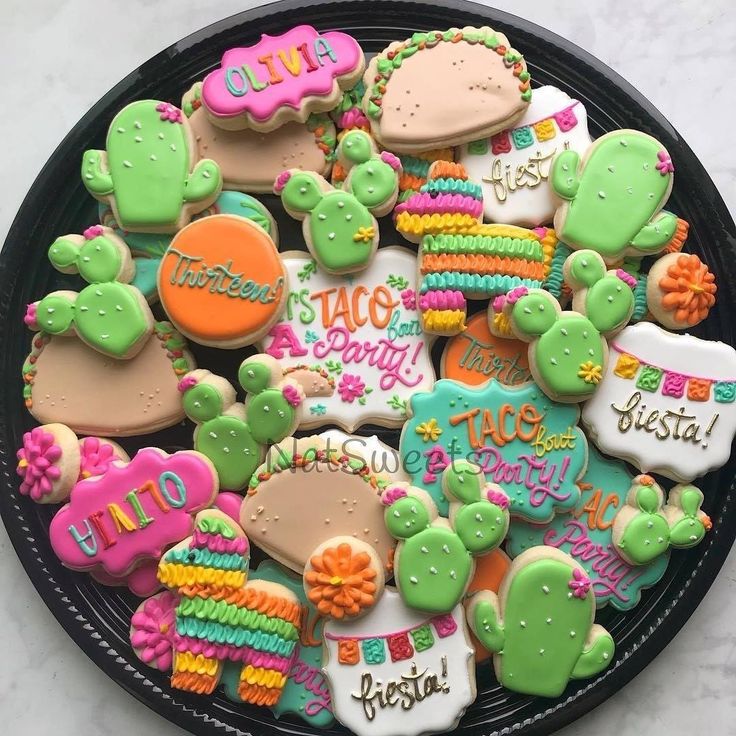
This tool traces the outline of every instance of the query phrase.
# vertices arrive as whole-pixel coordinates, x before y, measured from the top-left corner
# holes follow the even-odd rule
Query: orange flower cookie
[[[656,261],[649,272],[647,280],[647,298],[649,310],[657,321],[668,329],[681,330],[695,326],[704,320],[715,303],[717,287],[715,283],[715,276],[696,254],[672,253],[664,256]]]
[[[331,538],[317,547],[306,564],[303,581],[306,595],[322,616],[340,620],[359,617],[372,608],[382,594],[385,582],[383,566],[379,557],[372,545],[352,537],[342,536]]]

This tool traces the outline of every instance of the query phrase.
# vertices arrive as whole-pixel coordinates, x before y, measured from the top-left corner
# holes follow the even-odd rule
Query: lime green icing
[[[233,539],[237,536],[230,522],[218,517],[212,516],[203,516],[197,521],[197,526],[200,531],[207,533],[220,535],[226,539]]]
[[[539,240],[502,236],[443,234],[425,236],[422,241],[422,253],[451,254],[478,254],[512,258],[540,262],[544,261],[544,253]]]

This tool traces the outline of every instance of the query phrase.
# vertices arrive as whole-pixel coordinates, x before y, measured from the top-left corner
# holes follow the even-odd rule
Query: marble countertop
[[[41,0],[4,0],[0,28],[0,65],[5,71],[5,105],[14,109],[0,123],[5,174],[0,183],[0,244],[28,188],[57,144],[87,110],[120,79],[157,52],[196,29],[256,4],[247,0],[222,0],[207,4],[191,0],[68,0],[52,3]],[[731,135],[732,124],[703,124],[708,116],[724,122],[736,109],[736,80],[731,72],[736,62],[736,19],[731,0],[652,0],[636,3],[631,0],[529,0],[522,4],[508,0],[483,3],[520,15],[573,41],[612,67],[650,99],[676,127],[703,162],[731,210],[736,215],[736,159],[733,148],[720,139]],[[4,528],[0,526],[0,606],[5,624],[1,643],[7,665],[0,672],[0,713],[5,734],[125,736],[131,732],[171,736],[185,733],[133,699],[95,667],[65,634],[39,598],[16,557]],[[703,732],[705,723],[714,735],[736,734],[736,693],[731,678],[736,668],[736,617],[731,606],[736,595],[736,551],[732,553],[705,600],[675,639],[643,673],[606,703],[560,733],[575,736],[592,731],[606,734],[668,736]]]

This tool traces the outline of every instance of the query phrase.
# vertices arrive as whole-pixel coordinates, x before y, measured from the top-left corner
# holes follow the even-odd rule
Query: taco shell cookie
[[[532,95],[526,64],[521,54],[512,48],[505,35],[488,27],[466,27],[415,34],[405,41],[393,43],[372,59],[364,77],[366,89],[362,104],[370,122],[373,135],[385,149],[401,153],[412,153],[445,146],[454,146],[489,136],[514,124],[526,110]],[[453,100],[445,104],[448,94]]]

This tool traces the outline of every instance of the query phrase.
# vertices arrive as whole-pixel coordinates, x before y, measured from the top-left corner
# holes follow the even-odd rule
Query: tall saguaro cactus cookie
[[[213,204],[222,188],[222,178],[218,165],[208,158],[197,161],[194,138],[186,118],[179,109],[169,103],[153,100],[141,100],[127,105],[114,118],[108,130],[105,150],[87,150],[83,156],[81,175],[85,187],[97,200],[109,203],[120,227],[126,230],[148,232],[175,232],[188,223],[192,216]]]

